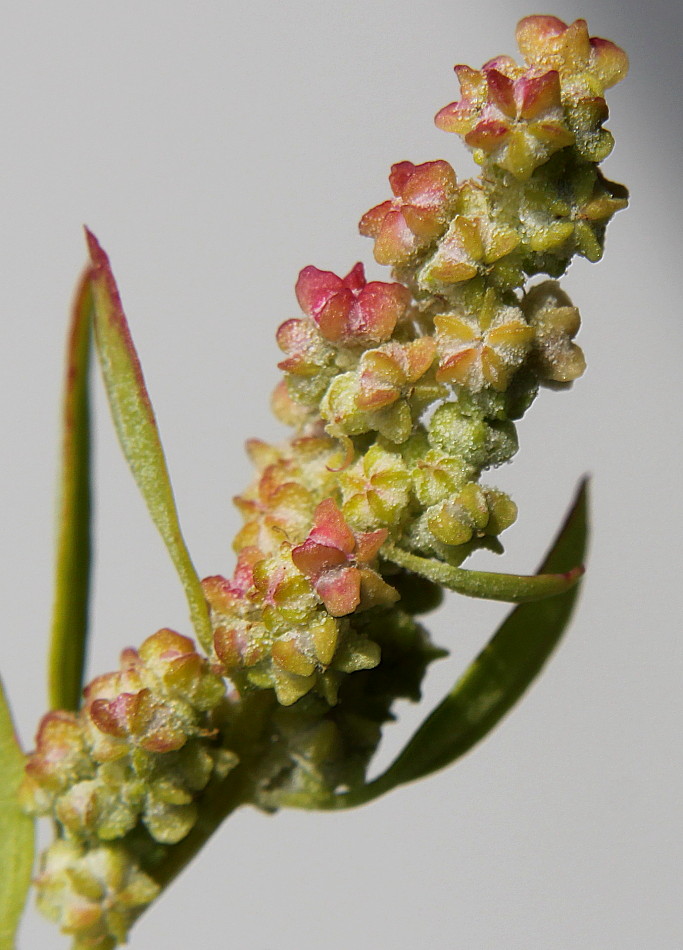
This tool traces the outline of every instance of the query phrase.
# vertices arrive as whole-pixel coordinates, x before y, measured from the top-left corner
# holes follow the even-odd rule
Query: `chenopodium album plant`
[[[603,92],[626,74],[627,56],[611,42],[590,37],[583,19],[568,26],[553,16],[532,16],[520,22],[517,33],[523,64],[501,55],[478,70],[456,66],[462,97],[436,114],[437,126],[463,137],[481,168],[480,177],[459,182],[448,161],[398,162],[388,176],[392,194],[361,217],[360,232],[373,240],[375,260],[392,268],[392,281],[367,281],[361,263],[342,276],[308,265],[295,283],[301,315],[284,321],[277,333],[284,377],[274,392],[273,409],[293,434],[279,446],[254,440],[247,445],[257,473],[236,502],[245,522],[235,540],[236,569],[198,581],[182,537],[154,417],[107,257],[89,233],[90,263],[77,294],[69,347],[60,528],[49,690],[51,708],[39,725],[35,750],[25,758],[14,739],[7,705],[2,709],[2,862],[0,946],[10,949],[32,868],[34,815],[51,817],[57,837],[42,856],[34,880],[40,909],[82,948],[112,948],[125,941],[130,927],[229,813],[241,805],[333,809],[353,807],[453,762],[493,727],[537,675],[568,623],[582,569],[587,520],[584,485],[537,576],[519,576],[467,570],[460,564],[478,548],[501,552],[500,534],[517,518],[514,501],[481,478],[517,452],[516,424],[542,387],[565,389],[584,372],[577,310],[554,279],[526,284],[535,275],[560,276],[575,255],[598,261],[608,220],[626,204],[626,189],[605,179],[597,166],[613,149]],[[123,653],[118,671],[96,677],[81,691],[89,574],[88,366],[91,326],[116,427],[125,455],[184,584],[200,649],[188,636],[163,628]],[[425,669],[443,654],[416,617],[438,605],[444,590],[518,604],[483,651],[384,773],[368,783],[364,776],[397,699],[418,700]]]

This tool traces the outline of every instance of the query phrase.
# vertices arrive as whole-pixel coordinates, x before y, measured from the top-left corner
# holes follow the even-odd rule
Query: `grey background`
[[[229,500],[251,477],[241,445],[248,436],[277,439],[285,433],[269,414],[268,395],[277,377],[274,329],[297,310],[292,289],[299,268],[310,263],[344,273],[358,258],[371,262],[371,243],[355,233],[359,215],[386,196],[388,166],[398,160],[450,159],[463,178],[475,172],[457,138],[435,130],[431,115],[458,95],[453,63],[480,64],[497,53],[514,53],[515,20],[534,11],[524,2],[284,2],[10,2],[3,0],[0,39],[0,114],[3,134],[0,221],[2,372],[2,671],[27,745],[44,706],[44,652],[51,604],[54,484],[66,314],[84,256],[81,223],[94,229],[111,255],[163,434],[186,535],[200,574],[231,571],[230,541],[239,522]],[[503,569],[532,570],[584,471],[594,474],[594,537],[581,608],[566,641],[533,691],[494,734],[456,767],[355,813],[334,816],[286,813],[271,819],[247,810],[234,817],[133,932],[132,947],[279,950],[410,948],[505,950],[674,950],[683,946],[680,918],[681,525],[681,355],[680,286],[681,9],[675,2],[557,3],[545,10],[569,20],[585,14],[594,34],[611,37],[630,52],[633,71],[609,97],[617,145],[605,172],[632,188],[632,208],[612,222],[603,263],[575,263],[565,284],[583,313],[588,372],[569,394],[544,393],[522,425],[519,457],[488,480],[512,492],[520,507],[519,523],[509,532]],[[167,625],[188,631],[184,599],[119,453],[98,391],[97,480],[97,563],[91,672],[113,669],[120,649]],[[504,608],[453,597],[431,622],[436,640],[453,650],[431,675],[421,711],[405,708],[401,725],[390,728],[378,766],[387,761],[489,635]],[[22,931],[21,950],[67,945],[31,908]]]

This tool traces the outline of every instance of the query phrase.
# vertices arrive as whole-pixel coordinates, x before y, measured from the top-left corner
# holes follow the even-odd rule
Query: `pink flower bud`
[[[312,266],[304,268],[299,275],[296,287],[296,294],[303,311],[314,320],[324,338],[335,343],[364,345],[381,342],[389,337],[407,308],[410,298],[408,289],[398,283],[366,282],[363,265],[358,262],[343,280],[331,272],[319,270]]]

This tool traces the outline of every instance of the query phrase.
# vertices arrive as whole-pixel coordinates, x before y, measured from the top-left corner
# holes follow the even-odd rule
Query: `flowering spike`
[[[54,819],[59,839],[46,853],[37,880],[41,908],[82,946],[111,950],[125,939],[133,921],[177,869],[178,855],[193,852],[224,813],[246,801],[271,811],[286,804],[333,807],[342,788],[350,802],[364,801],[365,772],[397,699],[419,699],[423,672],[439,652],[414,616],[437,605],[444,586],[470,596],[519,602],[555,597],[543,610],[514,614],[461,684],[397,760],[402,782],[453,759],[453,742],[438,730],[473,721],[473,729],[454,729],[463,750],[484,735],[495,718],[487,717],[494,670],[497,717],[510,707],[533,678],[567,620],[572,588],[581,577],[586,518],[583,494],[544,571],[531,576],[465,570],[460,565],[478,548],[502,553],[501,537],[518,515],[509,495],[482,482],[483,473],[509,460],[518,449],[516,425],[543,386],[566,387],[581,376],[586,361],[576,341],[580,313],[553,279],[524,286],[536,274],[559,278],[576,254],[594,262],[602,256],[606,224],[627,202],[627,190],[605,179],[597,167],[612,149],[604,91],[626,74],[627,58],[613,43],[590,37],[585,22],[536,15],[520,22],[517,35],[524,63],[499,55],[477,70],[459,64],[460,98],[437,113],[436,125],[463,137],[483,171],[478,178],[458,182],[448,161],[398,162],[390,171],[391,196],[362,215],[360,232],[374,239],[374,259],[393,268],[391,282],[368,281],[361,262],[342,277],[310,265],[300,272],[295,290],[302,313],[284,320],[276,333],[284,377],[273,395],[273,411],[293,432],[281,445],[249,440],[254,479],[234,500],[244,522],[234,541],[235,569],[188,584],[207,657],[186,636],[165,628],[121,654],[120,668],[88,683],[80,711],[50,711],[41,722],[20,793],[27,811]],[[153,505],[169,545],[178,554],[177,522],[156,432],[106,255],[91,237],[93,290],[103,312],[98,319],[108,385],[135,471]],[[513,655],[506,644],[517,642],[515,617],[529,619],[532,646]],[[149,472],[162,472],[167,497],[160,501]],[[434,721],[438,753],[429,751]],[[180,573],[192,581],[189,560]]]

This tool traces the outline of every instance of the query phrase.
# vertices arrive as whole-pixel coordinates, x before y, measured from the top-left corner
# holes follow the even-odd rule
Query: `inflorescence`
[[[159,890],[154,871],[162,855],[188,835],[201,812],[204,790],[238,768],[248,769],[245,800],[270,810],[304,795],[323,795],[361,782],[396,698],[418,699],[424,669],[440,654],[414,616],[438,604],[441,587],[398,566],[388,553],[394,547],[456,566],[479,546],[501,551],[499,535],[516,520],[516,505],[505,493],[480,482],[484,472],[511,459],[518,447],[515,425],[543,386],[564,388],[584,372],[584,355],[574,340],[580,325],[579,312],[553,278],[524,288],[535,274],[558,278],[576,254],[596,262],[602,255],[606,224],[627,202],[626,190],[603,177],[597,165],[612,151],[604,92],[627,73],[627,56],[611,42],[590,37],[583,19],[568,26],[551,15],[522,19],[516,33],[524,64],[501,55],[478,70],[456,66],[462,97],[436,114],[438,128],[461,135],[482,170],[480,177],[459,182],[449,162],[397,163],[388,177],[392,195],[362,216],[359,231],[373,240],[375,260],[392,268],[392,282],[367,281],[360,262],[342,277],[309,265],[295,284],[301,315],[284,321],[277,333],[284,377],[273,395],[274,412],[294,433],[280,446],[254,440],[247,446],[257,472],[251,486],[235,500],[245,522],[234,542],[238,562],[232,578],[216,575],[203,581],[214,633],[214,653],[204,658],[186,636],[163,629],[122,655],[120,670],[92,680],[79,713],[49,712],[42,720],[24,785],[26,808],[54,820],[58,840],[45,852],[37,881],[40,908],[75,939],[74,948],[112,948],[126,939],[130,925]],[[240,730],[250,714],[259,724],[246,741]]]

